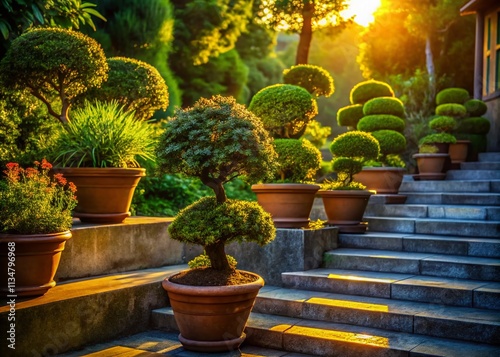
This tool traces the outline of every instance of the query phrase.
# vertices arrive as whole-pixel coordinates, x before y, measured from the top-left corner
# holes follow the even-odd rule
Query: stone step
[[[479,161],[496,162],[500,162],[500,152],[485,152],[483,153],[479,153],[478,158]]]
[[[59,283],[43,296],[35,298],[14,298],[15,304],[16,356],[45,356],[58,354],[85,346],[148,330],[150,321],[150,310],[167,306],[167,296],[161,285],[162,280],[171,273],[184,269],[187,265],[179,265],[133,271],[85,279],[81,279]],[[11,308],[7,303],[9,299],[2,299],[0,309],[0,319],[3,328]],[[0,345],[0,356],[11,356],[8,344],[3,341]]]
[[[491,206],[500,206],[500,193],[493,192],[491,193],[450,193],[428,192],[427,193],[424,188],[421,192],[403,192],[402,194],[407,195],[406,204],[433,204],[440,205],[438,204],[451,205],[468,205]]]
[[[500,347],[488,344],[481,344],[421,335],[339,323],[328,321],[318,321],[301,318],[265,314],[252,312],[245,330],[247,338],[245,343],[266,348],[296,353],[309,354],[320,356],[357,356],[361,357],[396,356],[448,356],[495,357],[500,353]],[[171,330],[176,328],[172,310],[168,308],[153,311],[153,320],[158,328],[162,329]],[[426,322],[423,321],[420,331],[430,330],[425,326]],[[439,330],[434,332],[439,335]]]
[[[500,221],[500,206],[468,206],[446,205],[434,205],[412,204],[368,204],[364,214],[365,216],[388,217],[398,217],[421,218],[470,220],[489,221]]]
[[[463,170],[495,170],[499,171],[500,169],[500,162],[479,161],[477,162],[464,162],[460,164],[460,169]]]
[[[457,306],[500,311],[500,283],[486,281],[424,276],[409,274],[326,268],[322,268],[301,272],[283,273],[283,284],[284,288],[348,295],[362,296],[375,298],[392,299],[426,303],[433,303],[443,306]]]
[[[468,180],[459,180],[451,181],[447,180],[427,181],[404,180],[401,184],[399,191],[400,194],[404,194],[414,192],[436,192],[440,193],[447,192],[459,192],[463,193],[465,192],[469,193],[476,192],[482,193],[489,192],[500,192],[500,191],[493,191],[493,188],[498,189],[496,184],[500,182],[500,180],[477,180],[472,181]]]
[[[500,281],[500,260],[496,259],[425,253],[402,252],[377,250],[361,249],[340,248],[325,253],[324,260],[324,267],[328,268],[352,270],[360,270],[376,272],[388,272],[418,275],[444,277],[462,279],[483,280]]]
[[[446,180],[500,180],[500,170],[449,170],[446,174]]]
[[[406,234],[402,233],[371,232],[367,232],[364,234],[339,234],[339,247],[346,248],[373,249],[425,253],[445,254],[492,258],[500,259],[500,239],[484,238],[474,238],[432,235]]]

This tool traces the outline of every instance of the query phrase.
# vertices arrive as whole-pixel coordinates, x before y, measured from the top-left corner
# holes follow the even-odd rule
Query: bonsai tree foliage
[[[380,97],[394,97],[394,93],[391,87],[387,83],[379,81],[373,80],[369,80],[367,81],[361,82],[353,87],[350,93],[350,100],[351,104],[364,104],[369,100],[373,98]]]
[[[322,158],[319,149],[306,139],[275,139],[274,143],[276,152],[278,153],[278,160],[279,168],[273,181],[288,182],[301,182],[314,181],[315,175],[316,173],[321,167]]]
[[[156,110],[162,109],[166,110],[169,102],[167,85],[156,68],[142,61],[130,58],[120,57],[107,58],[109,69],[107,81],[103,82],[101,88],[92,88],[80,95],[79,99],[85,98],[90,101],[98,100],[103,101],[117,101],[122,107],[124,111],[134,111],[136,118],[143,120],[147,120],[151,118]]]
[[[345,126],[351,128],[356,128],[359,121],[364,115],[363,110],[363,104],[354,104],[352,105],[346,106],[339,109],[337,113],[337,122],[339,126]]]
[[[301,136],[310,120],[316,116],[318,111],[316,101],[312,95],[305,89],[296,85],[286,84],[277,84],[264,88],[255,94],[250,103],[248,109],[261,119],[265,128],[276,138],[295,138]]]
[[[364,189],[363,185],[353,180],[354,175],[362,170],[363,162],[367,160],[374,160],[380,155],[380,147],[378,141],[369,133],[358,131],[351,131],[340,135],[334,139],[330,146],[330,150],[334,157],[332,164],[332,170],[337,173],[337,180],[333,182],[328,182],[323,185],[323,189],[337,189],[341,190]]]
[[[334,81],[330,74],[324,69],[318,66],[302,64],[304,65],[297,65],[283,71],[283,79],[285,84],[290,84],[299,86],[304,88],[311,94],[316,97],[322,96],[327,97],[331,96],[334,92]]]
[[[225,193],[224,184],[242,174],[252,183],[266,178],[275,170],[276,156],[271,139],[259,119],[242,105],[236,103],[235,99],[231,97],[214,96],[210,99],[202,98],[191,107],[177,110],[173,119],[166,124],[157,149],[158,167],[163,173],[179,173],[200,178],[202,182],[214,191],[215,197],[204,198],[181,211],[169,228],[169,233],[173,239],[202,245],[210,260],[211,269],[228,271],[232,269],[224,251],[225,244],[235,241],[248,240],[263,245],[274,239],[275,230],[271,217],[255,202],[228,200]]]
[[[47,107],[50,114],[64,124],[69,122],[68,112],[74,98],[92,87],[98,87],[107,77],[108,66],[103,50],[96,41],[85,35],[74,31],[55,28],[41,28],[26,33],[14,40],[5,56],[0,63],[0,81],[4,86],[15,89],[28,89],[31,94],[42,101]],[[58,98],[58,103],[54,103],[54,98]]]

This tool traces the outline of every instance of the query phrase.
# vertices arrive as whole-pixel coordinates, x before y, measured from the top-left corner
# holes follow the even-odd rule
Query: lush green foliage
[[[83,108],[77,109],[72,113],[74,117],[72,121],[66,125],[66,130],[61,131],[54,148],[55,161],[62,166],[77,167],[140,167],[139,160],[154,160],[154,152],[157,141],[154,127],[149,123],[136,119],[133,112],[125,112],[117,101],[103,102],[86,102]]]
[[[76,206],[75,187],[73,183],[68,183],[62,174],[49,175],[49,171],[53,166],[45,160],[40,163],[36,161],[34,166],[24,169],[16,163],[7,163],[4,180],[0,181],[0,232],[14,234],[42,234],[64,232],[72,227],[72,209]]]
[[[419,140],[419,146],[426,144],[441,143],[456,143],[456,138],[452,134],[446,133],[442,132],[444,133],[436,133],[425,136]]]
[[[456,131],[459,133],[468,134],[476,134],[480,135],[488,133],[491,125],[489,119],[482,117],[469,117],[471,118],[466,118],[459,121],[457,127]]]
[[[373,98],[380,97],[394,97],[394,93],[390,85],[384,82],[373,80],[369,80],[367,81],[361,82],[353,87],[350,93],[350,100],[351,104],[363,104]]]
[[[22,89],[29,88],[31,93],[46,104],[51,115],[65,123],[68,119],[67,115],[72,99],[89,88],[99,86],[107,77],[108,66],[102,49],[96,41],[80,33],[61,29],[47,28],[34,30],[24,34],[13,41],[6,55],[0,63],[0,80],[4,86],[16,89]],[[59,96],[59,102],[57,106],[52,103],[53,98]]]
[[[314,181],[316,172],[320,169],[322,160],[321,153],[318,149],[307,140],[303,139],[275,139],[274,142],[276,152],[278,155],[278,162],[279,166],[277,175],[274,178],[275,181],[286,182],[306,182]]]
[[[429,122],[429,127],[434,130],[438,132],[443,132],[450,133],[454,130],[457,125],[457,121],[452,117],[450,116],[446,116],[442,115],[444,116],[440,116],[433,119]]]
[[[226,244],[233,242],[254,242],[262,246],[272,241],[275,236],[275,228],[270,214],[264,211],[257,202],[242,201],[229,199],[223,203],[218,203],[214,197],[205,197],[182,210],[168,227],[168,231],[172,239],[187,243],[197,244],[205,247],[219,243]]]
[[[485,102],[481,100],[477,99],[471,99],[464,103],[464,105],[468,114],[472,117],[479,117],[484,115],[487,111],[487,106]]]
[[[424,144],[419,147],[419,153],[428,153],[432,154],[434,153],[438,153],[439,149],[435,145],[425,144]]]
[[[301,134],[309,122],[317,113],[317,105],[316,101],[306,89],[298,86],[287,84],[277,84],[265,88],[256,93],[249,104],[249,110],[262,119],[265,128],[275,137],[282,138],[291,138]]]
[[[439,107],[439,105],[452,103],[459,104],[463,104],[471,98],[467,90],[462,88],[447,88],[440,91],[436,96],[436,103]]]
[[[467,114],[467,110],[465,106],[461,104],[451,103],[447,103],[449,104],[442,104],[437,106],[435,110],[436,115],[443,116],[447,116],[457,118],[465,117]]]
[[[283,71],[283,79],[285,84],[290,84],[299,86],[304,88],[311,94],[316,97],[322,96],[327,97],[331,96],[334,92],[334,82],[332,77],[326,70],[321,67],[313,65],[307,65],[297,65]]]
[[[106,59],[109,67],[108,78],[100,88],[93,88],[80,96],[83,99],[90,101],[117,101],[124,111],[134,111],[136,119],[143,120],[151,119],[155,111],[162,109],[166,111],[168,104],[168,89],[163,78],[160,75],[156,68],[144,62],[130,58],[118,57]]]
[[[405,110],[403,102],[399,99],[394,97],[377,97],[367,101],[363,106],[363,112],[365,116],[377,114],[389,114],[401,118],[405,118]]]
[[[358,122],[357,127],[358,130],[368,132],[372,132],[383,129],[392,130],[402,133],[405,128],[405,124],[404,120],[397,116],[389,114],[377,114],[375,115],[366,115]]]
[[[196,257],[188,262],[188,266],[192,269],[200,268],[204,268],[211,267],[211,263],[209,257],[209,256],[204,253]],[[230,256],[231,255],[226,255],[226,257],[228,261],[230,267],[234,269],[236,268],[237,262],[234,257]]]
[[[316,147],[320,149],[324,146],[327,140],[331,133],[331,127],[327,126],[323,126],[316,120],[311,120],[308,124],[304,133],[301,138],[305,139],[309,141]]]
[[[380,147],[380,152],[382,156],[387,156],[387,155],[400,153],[404,151],[406,147],[406,140],[404,136],[400,133],[396,131],[392,130],[378,130],[370,133],[375,137],[379,143]],[[385,161],[386,159],[382,157],[382,161]]]
[[[337,113],[337,122],[339,126],[346,126],[356,128],[359,121],[364,115],[363,112],[363,104],[355,104],[340,108]]]

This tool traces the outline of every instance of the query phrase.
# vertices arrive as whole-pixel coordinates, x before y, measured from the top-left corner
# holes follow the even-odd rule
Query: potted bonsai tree
[[[60,174],[50,175],[51,164],[44,159],[40,162],[35,162],[34,166],[24,169],[16,163],[8,163],[4,175],[0,181],[0,288],[3,295],[32,296],[44,295],[48,290],[56,285],[54,279],[65,243],[72,235],[70,229],[72,225],[72,218],[71,211],[76,206],[75,187],[73,183],[69,182]]]
[[[261,119],[264,127],[275,139],[275,149],[277,153],[278,167],[269,182],[252,185],[252,191],[256,193],[258,202],[263,206],[266,211],[271,213],[276,226],[282,228],[297,228],[306,227],[309,223],[309,217],[316,193],[320,187],[311,183],[317,170],[321,167],[321,152],[306,139],[299,139],[309,122],[317,113],[317,106],[316,101],[306,89],[295,85],[285,84],[277,84],[263,89],[254,96],[249,106],[250,110]]]
[[[319,193],[322,198],[328,220],[327,223],[339,227],[339,232],[362,233],[366,230],[366,225],[361,223],[365,209],[372,192],[365,190],[366,186],[358,182],[354,181],[354,175],[362,170],[364,161],[376,159],[380,153],[380,147],[378,141],[369,133],[358,131],[350,131],[336,137],[331,144],[330,149],[334,157],[332,163],[332,170],[337,173],[337,179],[334,181],[325,181],[322,185]]]
[[[214,197],[205,197],[184,209],[177,215],[168,230],[172,239],[203,246],[207,255],[194,260],[199,263],[205,261],[207,266],[191,269],[164,279],[163,286],[168,294],[180,332],[179,339],[186,349],[198,351],[219,351],[237,349],[245,337],[243,330],[257,294],[264,283],[260,277],[252,273],[237,270],[225,254],[225,245],[234,241],[251,241],[264,246],[275,238],[275,230],[271,217],[255,202],[227,199],[224,188],[225,183],[241,175],[252,181],[263,179],[274,169],[276,155],[271,139],[258,118],[231,97],[216,96],[209,99],[201,99],[191,107],[177,110],[173,119],[166,124],[157,149],[159,171],[166,173],[180,173],[198,178],[214,191]]]

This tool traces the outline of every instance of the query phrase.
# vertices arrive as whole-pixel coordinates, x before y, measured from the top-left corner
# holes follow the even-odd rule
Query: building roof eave
[[[491,9],[498,4],[497,0],[469,0],[465,5],[461,7],[460,12],[462,16],[466,15],[473,14],[486,10]]]

